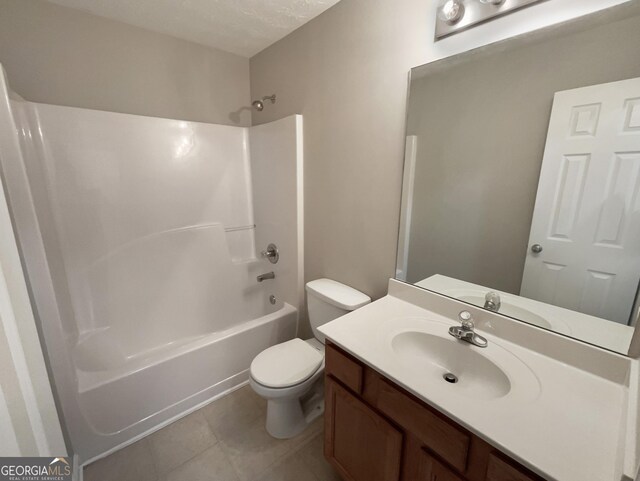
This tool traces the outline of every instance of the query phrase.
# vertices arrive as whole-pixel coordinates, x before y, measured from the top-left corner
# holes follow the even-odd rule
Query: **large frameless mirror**
[[[638,316],[638,287],[640,283],[640,21],[640,10],[637,3],[630,5],[412,69],[408,108],[407,139],[397,273],[397,279],[614,351],[627,354]]]

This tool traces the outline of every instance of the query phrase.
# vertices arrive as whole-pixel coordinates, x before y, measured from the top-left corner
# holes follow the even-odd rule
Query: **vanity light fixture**
[[[519,9],[541,2],[546,0],[441,0],[438,4],[435,36],[437,40],[494,19],[499,16],[514,12]]]
[[[438,14],[438,18],[442,21],[452,25],[458,22],[464,15],[465,10],[464,5],[461,0],[446,0],[439,9]]]

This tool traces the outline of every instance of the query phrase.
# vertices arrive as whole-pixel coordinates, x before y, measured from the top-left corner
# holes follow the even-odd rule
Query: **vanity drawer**
[[[417,481],[464,481],[464,480],[427,453],[422,450],[420,461],[419,473]]]
[[[524,471],[524,468],[517,468],[494,454],[490,454],[487,471],[486,481],[542,481],[542,478]]]
[[[376,407],[403,428],[412,433],[426,447],[435,453],[452,466],[462,472],[466,471],[469,448],[471,440],[469,435],[441,417],[431,410],[391,385],[384,379],[379,384],[376,403]]]
[[[339,381],[354,392],[358,394],[362,393],[364,370],[363,366],[357,361],[331,344],[325,345],[325,370],[326,374],[331,376]]]

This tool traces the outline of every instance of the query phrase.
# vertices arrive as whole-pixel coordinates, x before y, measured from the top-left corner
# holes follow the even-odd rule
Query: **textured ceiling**
[[[252,56],[285,36],[338,2],[340,0],[47,0],[53,3],[81,10],[97,15],[173,36],[248,57]]]

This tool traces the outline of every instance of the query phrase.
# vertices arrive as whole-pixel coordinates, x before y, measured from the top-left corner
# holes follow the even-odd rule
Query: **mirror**
[[[397,279],[614,351],[627,354],[638,315],[638,288],[640,281],[640,20],[640,12],[636,3],[531,34],[522,36],[413,69],[411,75]]]

